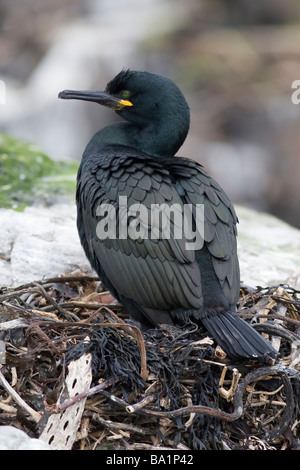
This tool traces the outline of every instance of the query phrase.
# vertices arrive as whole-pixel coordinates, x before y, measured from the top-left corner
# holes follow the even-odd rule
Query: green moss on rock
[[[0,134],[0,207],[22,210],[28,205],[51,205],[59,202],[74,201],[75,196],[76,176],[79,162],[68,162],[54,161],[46,155],[35,145],[15,138],[5,134]]]

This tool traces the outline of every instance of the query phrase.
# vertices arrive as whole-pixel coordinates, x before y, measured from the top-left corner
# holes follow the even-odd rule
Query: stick
[[[0,383],[3,387],[10,395],[19,406],[31,416],[36,423],[40,422],[41,416],[41,415],[28,405],[17,393],[6,380],[1,371],[0,372]]]
[[[86,398],[100,392],[112,385],[117,381],[109,380],[107,380],[104,382],[98,385],[93,387],[86,391],[78,394],[73,397],[66,400],[62,403],[57,406],[58,412],[63,411],[78,402],[85,398]]]
[[[148,405],[150,403],[154,401],[157,397],[157,395],[155,394],[150,394],[152,395],[148,395],[140,401],[132,405],[130,405],[126,406],[126,410],[128,413],[132,413],[136,412],[141,409]]]

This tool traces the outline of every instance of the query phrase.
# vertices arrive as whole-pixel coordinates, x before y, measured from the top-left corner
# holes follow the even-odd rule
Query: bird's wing
[[[203,302],[200,271],[194,251],[186,248],[187,240],[181,231],[181,239],[176,231],[180,228],[180,219],[176,217],[183,214],[183,201],[178,193],[169,170],[163,167],[162,163],[140,153],[133,149],[126,150],[126,154],[116,147],[114,151],[110,150],[97,155],[93,159],[93,165],[82,163],[78,179],[77,199],[78,205],[78,229],[86,253],[92,265],[100,275],[104,283],[120,298],[126,298],[146,309],[165,310],[180,307],[187,309],[201,307]],[[159,213],[152,208],[166,204],[174,209],[174,214],[166,212],[164,221],[170,229],[170,237],[162,238],[161,235],[166,226],[159,223]],[[125,221],[129,236],[120,239],[117,226],[116,238],[114,238],[113,223],[109,228],[109,224],[115,215],[120,219]],[[139,204],[149,210],[151,219],[147,220],[137,217]],[[109,214],[105,211],[105,217],[97,217],[101,211],[99,207],[104,208],[103,204],[109,204],[111,219],[106,218]],[[106,222],[106,229],[111,228],[110,238],[103,237],[103,222]],[[133,238],[137,231],[134,227],[138,219],[141,238]],[[122,205],[126,202],[128,214]]]
[[[216,181],[207,174],[201,165],[192,160],[176,157],[170,163],[170,170],[176,177],[178,191],[187,202],[193,205],[200,204],[204,204],[204,237],[205,243],[212,257],[213,268],[222,288],[224,295],[231,305],[235,305],[239,297],[240,277],[239,264],[237,254],[237,245],[236,240],[237,232],[236,225],[238,221],[233,205],[228,197]]]

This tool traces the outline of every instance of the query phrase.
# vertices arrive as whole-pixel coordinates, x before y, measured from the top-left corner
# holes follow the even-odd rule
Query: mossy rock
[[[5,208],[9,208],[21,211],[28,205],[50,205],[61,202],[74,201],[75,197],[76,175],[79,164],[78,162],[70,162],[54,161],[46,155],[34,144],[20,140],[5,134],[0,134],[0,207]]]

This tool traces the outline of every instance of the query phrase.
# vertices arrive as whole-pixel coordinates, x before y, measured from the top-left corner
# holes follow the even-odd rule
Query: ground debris
[[[68,442],[67,449],[189,449],[193,450],[210,449],[281,450],[300,448],[300,292],[287,285],[252,289],[242,286],[238,313],[269,339],[280,353],[276,365],[264,365],[253,362],[237,363],[229,359],[204,332],[191,323],[179,328],[162,327],[142,333],[138,326],[130,320],[126,312],[102,287],[97,278],[81,275],[47,279],[17,287],[0,289],[0,425],[14,425],[33,437]],[[75,367],[75,376],[70,375],[73,366],[84,357],[91,357],[90,364]],[[81,370],[91,379],[87,382],[80,375]],[[76,410],[76,419],[72,417],[72,410]]]

